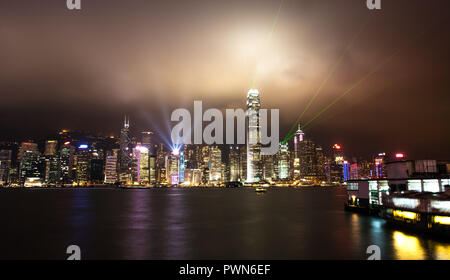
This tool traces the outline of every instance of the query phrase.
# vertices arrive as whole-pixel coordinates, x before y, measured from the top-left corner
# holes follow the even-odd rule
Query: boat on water
[[[259,193],[266,192],[267,190],[267,188],[263,187],[257,187],[256,186],[255,191]]]

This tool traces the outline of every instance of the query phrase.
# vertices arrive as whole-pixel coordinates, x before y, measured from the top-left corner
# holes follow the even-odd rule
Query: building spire
[[[129,128],[129,118],[126,114],[125,116],[124,124],[124,128]]]

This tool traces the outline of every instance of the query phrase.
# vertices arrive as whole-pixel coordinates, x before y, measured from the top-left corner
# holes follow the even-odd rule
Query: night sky
[[[82,11],[68,11],[65,0],[1,0],[0,5],[0,136],[1,140],[44,137],[62,129],[81,129],[118,134],[125,114],[130,114],[132,127],[137,131],[147,129],[168,135],[170,114],[174,108],[183,107],[192,110],[194,100],[202,100],[205,108],[244,108],[246,95],[254,79],[261,96],[262,108],[280,108],[280,135],[284,136],[308,103],[337,61],[342,60],[300,122],[308,122],[323,108],[386,60],[382,67],[344,97],[305,129],[306,136],[327,148],[336,143],[342,144],[346,154],[366,156],[381,152],[404,152],[411,158],[450,159],[450,53],[450,0],[425,1],[382,0],[382,9],[378,11],[367,10],[366,0],[284,0],[277,18],[280,1],[232,0],[223,1],[191,0],[187,1],[109,0],[82,0]]]

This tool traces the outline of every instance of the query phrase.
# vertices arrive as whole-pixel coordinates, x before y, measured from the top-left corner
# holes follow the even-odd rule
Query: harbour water
[[[367,259],[367,246],[374,245],[380,246],[382,259],[450,259],[450,240],[439,240],[434,237],[422,236],[390,227],[380,218],[345,212],[343,208],[345,198],[345,189],[341,187],[305,187],[301,188],[270,188],[266,193],[257,193],[251,188],[162,188],[140,189],[101,188],[49,189],[0,189],[0,259],[67,259],[66,248],[70,245],[79,245],[82,259],[292,259]]]

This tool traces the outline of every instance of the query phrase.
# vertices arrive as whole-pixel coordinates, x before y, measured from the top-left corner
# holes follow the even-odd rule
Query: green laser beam
[[[263,50],[265,50],[269,44],[275,31],[276,27],[278,24],[279,17],[284,0],[280,0],[280,4],[273,22],[272,25],[271,31],[268,33],[266,38],[264,42]],[[255,88],[256,78],[257,72],[256,74],[256,70],[252,80],[251,87],[249,88]],[[260,59],[258,59],[258,62],[256,68],[257,70],[260,62]]]
[[[405,47],[409,46],[409,43],[408,45],[398,48],[395,52],[382,62],[376,66],[376,67],[348,89],[335,99],[318,113],[310,120],[302,126],[302,128],[306,128],[309,124],[319,117],[335,104],[348,94],[350,92],[357,87],[375,73],[377,72],[385,65],[394,57],[400,53]],[[283,141],[282,143],[284,143],[290,140],[295,135],[292,135]],[[423,32],[419,34],[418,38],[413,39],[416,40],[422,36],[425,32],[424,30]]]
[[[329,72],[327,76],[322,82],[317,90],[306,106],[303,111],[299,116],[296,121],[292,126],[288,133],[285,137],[284,139],[286,139],[291,136],[296,132],[295,128],[298,124],[313,102],[319,94],[325,85],[334,73],[341,63],[346,53],[349,48],[359,36],[366,27],[369,22],[369,20],[367,20],[365,24],[361,26],[361,28],[354,34],[342,53],[339,58]]]

